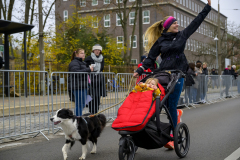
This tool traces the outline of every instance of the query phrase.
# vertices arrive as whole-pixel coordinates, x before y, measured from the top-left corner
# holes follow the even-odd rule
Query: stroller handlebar
[[[171,73],[175,73],[179,76],[177,76],[179,80],[179,78],[184,78],[187,76],[180,70],[164,70],[166,71],[170,71]],[[152,72],[144,72],[143,74],[148,75],[152,75],[156,73]]]

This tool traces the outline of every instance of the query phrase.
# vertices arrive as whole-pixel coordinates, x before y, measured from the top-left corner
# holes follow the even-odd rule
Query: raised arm
[[[156,41],[150,50],[148,56],[144,61],[142,66],[137,69],[136,72],[140,75],[142,74],[144,70],[146,70],[152,66],[152,64],[154,64],[157,57],[159,56],[160,52],[160,47],[158,41]]]
[[[204,20],[208,14],[211,10],[211,1],[209,0],[207,5],[204,8],[192,22],[185,28],[182,32],[185,37],[185,38],[189,38],[198,28]]]

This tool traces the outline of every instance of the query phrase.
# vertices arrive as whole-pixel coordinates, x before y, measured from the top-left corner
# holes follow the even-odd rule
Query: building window
[[[92,16],[92,27],[94,28],[98,28],[98,17],[96,16]]]
[[[143,47],[146,47],[148,43],[148,41],[147,36],[146,38],[144,34],[143,36]]]
[[[178,12],[177,15],[177,20],[180,24],[180,16]]]
[[[194,2],[192,2],[192,9],[194,12]]]
[[[117,49],[122,49],[124,45],[123,42],[124,44],[123,36],[117,36]]]
[[[110,27],[110,14],[106,14],[108,15],[104,15],[104,27]]]
[[[196,52],[196,42],[197,41],[193,40],[194,52]]]
[[[64,0],[62,1],[66,1],[68,0]]]
[[[183,6],[185,6],[185,0],[183,0]]]
[[[202,7],[200,5],[200,13],[202,11]]]
[[[65,21],[69,20],[68,19],[68,12],[69,11],[65,10],[63,12],[64,17],[63,15],[64,18],[62,19]]]
[[[188,9],[188,0],[186,0],[186,6]]]
[[[116,0],[116,3],[123,3],[123,0]]]
[[[189,17],[187,17],[187,27],[189,24]]]
[[[187,40],[188,46],[188,50],[191,50],[190,41],[190,39]]]
[[[182,0],[180,0],[180,4],[182,4]]]
[[[191,9],[191,0],[189,0],[189,9]]]
[[[184,26],[186,29],[186,16],[184,16]]]
[[[86,5],[86,0],[80,0],[80,7],[85,7]]]
[[[191,38],[191,51],[193,51],[193,40]]]
[[[104,4],[110,4],[110,0],[104,0]]]
[[[203,26],[203,32],[204,36],[206,34],[205,30],[206,32],[205,27],[205,23]]]
[[[179,0],[176,0],[177,3],[179,3]]]
[[[195,2],[195,12],[198,12],[197,4]]]
[[[143,24],[149,24],[150,22],[150,11],[148,10],[144,11],[143,12]]]
[[[130,12],[129,15],[129,25],[134,25],[135,17],[135,12]]]
[[[129,0],[129,2],[135,2],[137,0]]]
[[[121,21],[120,14],[118,14],[120,15],[116,14],[116,26],[122,26]],[[121,17],[123,17],[123,13],[121,13]]]
[[[183,15],[181,13],[181,26],[183,27],[184,26],[183,21]]]
[[[176,15],[176,11],[174,11],[174,18],[176,19],[177,18]]]
[[[137,64],[137,59],[131,59],[131,64]]]
[[[98,0],[92,0],[92,6],[94,6],[98,5]]]
[[[131,47],[136,48],[137,48],[137,36],[135,34],[133,37],[133,46]],[[131,37],[133,36],[130,36],[130,47],[131,45]]]

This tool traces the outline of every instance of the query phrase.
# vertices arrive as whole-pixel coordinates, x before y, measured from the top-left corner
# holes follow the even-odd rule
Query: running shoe
[[[172,150],[174,149],[174,141],[170,141],[165,145],[164,146],[164,147],[169,149]]]
[[[183,110],[179,109],[177,109],[177,113],[178,115],[177,120],[177,124],[181,122],[182,122],[181,117],[183,113]]]

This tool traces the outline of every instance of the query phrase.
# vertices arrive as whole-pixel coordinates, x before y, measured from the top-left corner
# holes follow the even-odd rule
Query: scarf
[[[101,67],[101,63],[103,59],[103,56],[100,54],[98,58],[94,53],[91,53],[91,56],[95,63],[94,71],[100,72]]]

